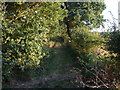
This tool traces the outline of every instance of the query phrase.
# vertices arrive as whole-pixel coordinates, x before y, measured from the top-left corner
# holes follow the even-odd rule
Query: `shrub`
[[[110,36],[110,40],[108,42],[109,46],[109,50],[113,52],[118,54],[119,56],[120,54],[120,46],[119,48],[120,44],[120,31],[115,31],[111,33]]]
[[[92,32],[87,28],[83,27],[85,28],[80,28],[80,30],[78,29],[79,30],[74,30],[72,34],[72,38],[73,40],[71,42],[71,46],[76,49],[77,52],[81,54],[88,54],[93,53],[97,50],[98,46],[99,48],[102,44],[103,46],[104,38],[101,37],[99,33]]]
[[[9,76],[14,75],[13,71],[18,71],[13,69],[18,68],[20,69],[17,69],[23,71],[29,68],[33,68],[39,65],[40,63],[40,59],[41,59],[46,55],[46,51],[47,51],[45,47],[44,41],[47,37],[49,40],[49,35],[52,30],[53,33],[53,30],[58,30],[59,27],[57,27],[59,24],[59,19],[62,19],[63,16],[62,15],[63,10],[60,8],[61,4],[62,3],[47,3],[43,2],[35,3],[20,3],[12,2],[3,4],[7,6],[6,12],[4,14],[4,18],[2,23],[2,27],[3,35],[2,34],[3,40],[3,51],[2,49],[3,57],[3,79],[7,79]]]

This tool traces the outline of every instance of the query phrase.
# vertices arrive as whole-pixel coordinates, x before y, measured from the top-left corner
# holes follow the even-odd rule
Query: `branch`
[[[24,12],[19,16],[15,18],[15,19],[8,22],[9,23],[14,22],[12,21],[18,20],[16,19],[23,17],[24,15],[25,17]]]
[[[82,63],[81,63],[86,69],[88,71],[94,75],[95,76],[96,76],[96,77],[106,88],[110,88],[106,85],[105,84],[98,76],[97,77],[96,74],[92,72]]]

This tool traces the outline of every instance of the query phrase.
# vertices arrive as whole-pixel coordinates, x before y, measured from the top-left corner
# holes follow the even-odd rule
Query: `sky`
[[[104,15],[104,19],[109,19],[111,23],[112,21],[113,23],[113,19],[109,11],[111,11],[113,15],[114,18],[118,19],[118,3],[120,0],[105,0],[106,8],[103,12],[102,14]],[[107,31],[108,27],[108,26],[112,25],[109,23],[105,23],[105,27]],[[102,31],[104,30],[101,28],[97,30],[100,30],[98,31]],[[115,20],[117,25],[118,25],[118,21],[116,20]],[[102,30],[101,30],[101,29],[102,29]]]
[[[118,3],[120,0],[105,0],[106,8],[107,9],[103,11],[103,13],[104,17],[109,19],[110,17],[111,19],[111,16],[109,12],[107,11],[111,11],[114,17],[117,18],[118,18]]]

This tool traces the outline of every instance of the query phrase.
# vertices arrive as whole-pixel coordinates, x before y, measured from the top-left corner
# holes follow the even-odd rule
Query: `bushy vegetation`
[[[109,37],[110,35],[110,39],[108,43],[109,45],[109,50],[113,52],[118,54],[119,57],[120,53],[120,49],[119,47],[120,45],[120,41],[119,43],[120,39],[120,31],[116,30],[118,31],[115,31],[111,33],[110,33]]]
[[[95,53],[97,49],[98,48],[102,46],[105,41],[104,38],[102,38],[99,34],[99,33],[92,32],[87,28],[88,29],[84,28],[80,28],[80,30],[78,29],[74,31],[76,32],[73,31],[72,37],[74,37],[72,41],[71,40],[71,45],[75,50],[76,48],[76,51],[80,54],[84,55],[85,54]]]
[[[41,72],[39,71],[37,72],[42,73],[41,66],[41,60],[43,60],[42,63],[43,66],[48,68],[52,67],[54,70],[53,64],[57,63],[57,65],[63,68],[61,63],[61,56],[57,54],[57,57],[55,57],[54,62],[51,61],[54,56],[50,48],[59,48],[58,52],[62,52],[60,47],[67,47],[68,53],[63,51],[67,56],[60,54],[64,56],[63,62],[66,64],[68,61],[73,62],[72,60],[73,58],[75,63],[77,63],[77,68],[81,69],[81,73],[83,76],[83,83],[79,83],[78,87],[79,86],[84,85],[84,87],[93,87],[91,88],[98,87],[96,88],[103,87],[109,88],[112,87],[118,87],[119,79],[120,74],[119,69],[120,65],[119,60],[120,56],[120,52],[119,48],[120,44],[119,39],[120,41],[120,32],[118,31],[107,33],[103,33],[101,36],[101,33],[92,31],[93,28],[99,28],[103,23],[103,18],[102,13],[105,8],[104,2],[66,2],[62,3],[58,2],[53,3],[51,2],[25,2],[21,3],[15,2],[10,3],[6,2],[2,4],[3,13],[1,14],[5,17],[2,18],[2,39],[3,71],[3,81],[7,81],[15,76],[20,79],[24,80],[28,78],[33,69],[38,68],[34,71],[36,71],[40,68]],[[46,66],[48,63],[52,62],[48,67]],[[59,63],[57,60],[56,58],[59,58]],[[52,72],[50,69],[48,74]],[[68,52],[71,53],[69,56]],[[67,60],[65,61],[66,56]],[[73,53],[73,57],[71,59]],[[61,49],[64,50],[64,48]],[[45,59],[45,65],[44,64]]]
[[[35,67],[40,64],[40,59],[41,59],[46,55],[46,51],[44,41],[46,39],[48,39],[48,41],[51,34],[50,33],[54,31],[52,30],[56,31],[60,28],[58,27],[59,23],[59,20],[61,20],[63,16],[64,16],[62,12],[65,11],[60,8],[61,3],[20,3],[22,4],[16,3],[12,3],[4,3],[5,6],[7,6],[6,12],[4,14],[4,18],[2,24],[3,36],[2,34],[3,40],[3,51],[2,49],[3,57],[3,76],[5,76],[6,77],[2,77],[5,79],[9,77],[9,75],[13,74],[13,69],[20,68],[17,70],[21,70],[23,71],[26,69],[33,67]]]

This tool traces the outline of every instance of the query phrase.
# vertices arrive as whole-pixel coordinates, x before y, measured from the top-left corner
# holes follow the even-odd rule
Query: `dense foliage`
[[[54,56],[51,49],[60,48],[57,53],[62,53],[64,59],[63,60],[64,63],[67,63],[70,59],[72,63],[75,62],[77,68],[81,69],[80,73],[84,76],[83,80],[88,88],[87,81],[90,81],[90,85],[94,84],[94,85],[102,87],[115,87],[115,85],[109,85],[115,82],[119,82],[119,80],[115,81],[119,75],[119,63],[120,47],[119,49],[120,43],[119,44],[120,36],[120,31],[111,32],[111,33],[105,32],[101,33],[92,31],[93,28],[99,28],[103,23],[103,18],[102,13],[105,8],[104,2],[66,2],[62,3],[58,2],[25,2],[21,3],[15,2],[6,2],[2,4],[1,10],[3,10],[2,15],[3,17],[1,18],[2,22],[2,43],[3,49],[2,47],[3,63],[3,81],[8,80],[12,76],[16,76],[19,78],[26,77],[22,79],[29,77],[30,73],[30,69],[33,69],[41,65],[42,60],[48,62],[43,67],[49,66],[48,68],[52,67],[50,70],[50,72],[55,64],[55,63],[51,61],[53,59],[49,58]],[[61,56],[55,53],[58,51],[56,49],[54,54],[57,55],[54,60],[58,64],[56,64],[62,68]],[[66,52],[61,52],[64,48],[61,49],[62,46],[71,50],[65,55]],[[59,58],[59,62],[57,62],[57,58]],[[73,57],[76,60],[72,61]],[[65,60],[67,56],[68,60]],[[41,67],[39,71],[40,73]]]
[[[75,49],[78,51],[76,52],[80,52],[78,53],[82,55],[87,54],[96,53],[97,48],[101,47],[104,43],[105,42],[104,38],[101,37],[99,33],[95,32],[97,33],[93,32],[92,32],[88,29],[90,28],[85,27],[87,28],[83,27],[81,27],[80,30],[78,29],[75,30],[75,32],[73,31],[74,34],[72,34],[72,37],[74,37],[71,42],[71,46]]]
[[[32,66],[36,66],[39,65],[41,59],[45,56],[46,52],[44,41],[45,39],[49,39],[50,33],[59,29],[59,20],[62,20],[63,15],[64,16],[62,12],[65,11],[60,8],[61,4],[62,3],[24,3],[20,4],[18,3],[14,3],[10,2],[12,3],[6,3],[3,5],[7,6],[6,11],[4,14],[4,18],[2,24],[3,36],[2,34],[3,40],[3,51],[2,49],[3,57],[3,75],[6,76],[11,74],[12,70],[13,69],[18,67],[18,68],[23,70]]]
[[[108,43],[109,45],[109,50],[111,50],[113,52],[118,54],[119,56],[120,54],[120,50],[119,45],[120,47],[120,41],[119,43],[120,39],[120,31],[116,30],[118,31],[111,32],[110,35],[110,39]]]
[[[64,23],[66,26],[66,34],[68,35],[66,35],[70,41],[70,45],[80,53],[78,54],[89,54],[94,52],[96,47],[99,47],[104,41],[104,39],[98,34],[100,33],[96,33],[91,31],[93,28],[97,28],[101,26],[99,25],[102,25],[103,20],[103,16],[101,14],[104,9],[105,9],[105,5],[104,2],[74,2],[76,3],[69,2],[65,2],[64,6],[68,11],[68,16],[64,18]]]
[[[66,24],[67,28],[67,33],[70,38],[72,38],[71,35],[71,34],[75,34],[71,32],[74,31],[74,28],[78,28],[80,29],[78,30],[82,30],[80,28],[82,27],[84,27],[84,25],[89,27],[90,29],[94,28],[98,28],[101,24],[102,26],[103,16],[101,14],[104,9],[105,9],[105,5],[104,2],[76,2],[74,3],[70,2],[66,2],[64,6],[65,6],[68,11],[68,16],[64,18],[64,23]]]

